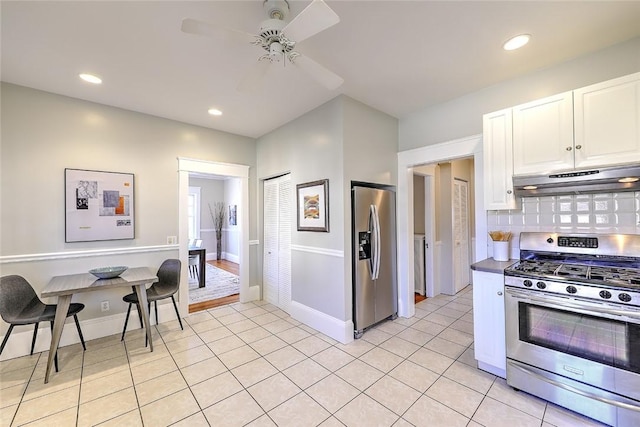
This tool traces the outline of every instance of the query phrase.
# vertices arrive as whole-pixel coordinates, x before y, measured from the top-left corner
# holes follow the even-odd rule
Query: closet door
[[[292,298],[291,291],[291,234],[293,206],[294,196],[290,179],[290,175],[286,175],[279,185],[278,208],[278,243],[279,248],[278,253],[278,291],[279,296],[277,305],[288,314]]]
[[[264,226],[263,251],[263,299],[271,304],[278,305],[278,202],[278,189],[279,185],[276,179],[264,181],[264,193],[263,209],[264,217],[263,222]]]
[[[263,283],[263,298],[268,302],[288,312],[291,301],[291,225],[293,196],[291,183],[289,174],[280,177],[264,181],[264,198],[263,205],[264,218],[263,222],[264,226]]]

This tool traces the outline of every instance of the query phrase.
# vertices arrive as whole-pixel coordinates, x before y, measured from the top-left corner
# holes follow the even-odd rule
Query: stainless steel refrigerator
[[[388,318],[396,319],[397,315],[396,247],[396,208],[394,187],[375,184],[352,181],[351,190],[352,214],[352,272],[354,337],[359,339],[367,328]]]

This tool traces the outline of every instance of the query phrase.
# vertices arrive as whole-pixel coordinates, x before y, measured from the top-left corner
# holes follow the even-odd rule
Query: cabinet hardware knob
[[[582,148],[582,146],[581,145],[577,145],[575,148],[578,150]]]
[[[507,194],[512,194],[512,190],[507,190]]]
[[[568,147],[567,146],[566,151],[571,151],[572,149],[572,147]]]
[[[502,296],[503,294],[503,292],[502,291],[498,291],[497,294],[498,296]]]

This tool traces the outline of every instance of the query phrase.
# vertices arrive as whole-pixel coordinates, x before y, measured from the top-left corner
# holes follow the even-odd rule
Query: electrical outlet
[[[101,310],[102,312],[109,311],[110,307],[109,306],[109,301],[102,301],[101,304]]]
[[[175,236],[167,236],[167,244],[169,245],[173,245],[177,244],[177,237]]]

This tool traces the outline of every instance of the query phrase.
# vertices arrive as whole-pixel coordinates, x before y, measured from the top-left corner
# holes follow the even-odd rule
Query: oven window
[[[519,301],[519,330],[520,340],[561,352],[637,373],[640,373],[640,325],[599,317],[534,305]]]

